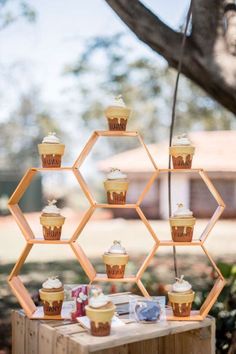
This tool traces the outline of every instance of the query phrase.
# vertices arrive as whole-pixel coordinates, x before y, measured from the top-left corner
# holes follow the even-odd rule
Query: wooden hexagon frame
[[[34,243],[53,244],[68,244],[71,248],[84,271],[91,282],[129,282],[136,283],[142,293],[146,297],[150,297],[141,280],[143,274],[153,258],[159,246],[201,246],[206,255],[210,261],[218,276],[214,286],[208,295],[200,310],[191,312],[191,317],[179,318],[167,313],[167,320],[191,321],[204,319],[209,312],[225,284],[225,280],[213,260],[210,256],[204,245],[206,239],[225,208],[225,204],[205,172],[201,169],[180,170],[176,169],[163,169],[159,170],[153,158],[139,133],[135,131],[94,131],[90,138],[72,167],[50,168],[30,168],[23,177],[15,191],[9,200],[9,208],[26,241],[26,245],[21,255],[15,265],[8,279],[9,284],[13,292],[18,299],[27,316],[32,319],[40,318],[47,319],[52,319],[52,317],[43,316],[44,315],[37,316],[37,308],[34,303],[19,276],[19,272],[32,248]],[[140,206],[145,196],[158,176],[162,172],[187,172],[185,173],[198,172],[218,204],[218,207],[204,230],[198,242],[186,242],[160,241],[142,211]],[[147,228],[154,240],[154,245],[139,269],[136,275],[119,279],[108,279],[104,274],[97,274],[93,266],[81,247],[77,242],[79,236],[92,215],[97,208],[131,208],[135,209],[141,220]],[[146,152],[147,156],[153,165],[154,172],[145,187],[135,204],[118,205],[102,204],[96,202],[86,182],[80,172],[79,169],[92,149],[97,140],[100,136],[107,137],[136,137]],[[81,188],[89,202],[90,206],[83,217],[73,235],[67,240],[52,241],[35,239],[34,235],[19,206],[19,201],[30,184],[32,179],[37,172],[46,170],[53,171],[69,170],[73,172]],[[53,317],[55,319],[64,319],[63,315]]]

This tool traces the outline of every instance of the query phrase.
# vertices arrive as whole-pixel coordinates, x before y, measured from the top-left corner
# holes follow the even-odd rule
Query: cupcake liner
[[[125,269],[126,265],[113,265],[113,266],[106,264],[106,269],[107,277],[111,279],[117,279],[124,278]]]
[[[126,131],[127,121],[127,119],[125,119],[121,118],[120,120],[117,118],[108,118],[108,122],[109,130],[112,131]]]
[[[181,317],[186,317],[190,316],[193,300],[194,300],[195,292],[191,291],[187,293],[181,293],[169,292],[168,295],[169,299],[173,312],[174,316]]]
[[[45,240],[60,240],[61,236],[62,227],[49,227],[43,226],[43,235]]]
[[[64,298],[64,290],[60,291],[49,292],[45,291],[42,289],[40,289],[39,292],[40,298],[43,303],[44,314],[48,316],[51,316],[60,315]]]
[[[171,228],[171,232],[172,238],[174,242],[191,242],[193,237],[193,227],[179,226],[175,226]]]
[[[190,169],[192,165],[192,159],[194,154],[195,148],[196,147],[190,146],[171,146],[169,149],[169,153],[172,157],[172,159],[173,167],[176,169]]]
[[[90,320],[91,328],[91,334],[95,336],[106,336],[110,334],[110,331],[111,321],[115,311],[115,307],[113,304],[108,308],[104,309],[100,308],[95,309],[88,306],[85,307],[86,313]]]
[[[45,168],[50,168],[55,167],[53,168],[61,167],[61,155],[55,155],[52,154],[48,155],[41,155],[42,167]]]
[[[126,203],[126,194],[125,190],[124,192],[119,192],[119,193],[112,191],[114,192],[107,192],[107,200],[108,204],[115,204],[122,205]]]

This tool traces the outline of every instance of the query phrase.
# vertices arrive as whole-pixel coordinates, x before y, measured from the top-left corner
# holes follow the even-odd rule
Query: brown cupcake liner
[[[108,118],[108,123],[110,132],[111,131],[125,131],[126,129],[127,123],[127,119],[120,118],[118,121],[118,118]]]
[[[195,228],[183,226],[172,226],[171,229],[172,238],[174,242],[191,242],[193,237],[193,229]]]
[[[42,165],[42,167],[47,168],[57,167],[61,167],[61,161],[62,155],[59,155],[50,154],[46,155],[41,155]]]
[[[113,191],[111,192],[108,191],[107,194],[107,198],[108,204],[125,204],[126,202],[126,191],[123,191],[118,193]]]
[[[43,235],[45,240],[60,240],[61,236],[62,227],[60,226],[61,227],[56,227],[56,226],[52,228],[50,227],[43,226]]]
[[[178,156],[176,157],[172,155],[172,159],[173,167],[176,169],[191,169],[192,163],[192,158],[193,156],[189,154],[190,155],[187,155],[185,160],[184,162],[184,158],[182,156]]]
[[[43,302],[43,306],[44,314],[47,316],[53,316],[60,315],[61,313],[63,301],[54,301],[52,302],[52,306],[46,301]]]
[[[110,278],[115,279],[119,279],[124,277],[125,269],[125,265],[110,265],[106,264],[106,269],[107,277]]]
[[[94,321],[90,321],[91,329],[91,334],[94,336],[106,336],[110,335],[111,325],[109,322],[104,322],[106,323],[100,322],[99,321],[97,328]]]
[[[192,306],[192,302],[188,303],[171,303],[171,305],[173,312],[174,316],[181,317],[186,317],[190,316]]]

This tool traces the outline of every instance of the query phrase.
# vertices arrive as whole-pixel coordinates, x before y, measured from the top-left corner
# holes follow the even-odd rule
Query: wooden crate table
[[[69,320],[59,321],[31,320],[27,318],[22,310],[12,312],[13,354],[86,354],[90,353],[101,354],[211,354],[215,353],[215,322],[213,318],[209,316],[202,321],[181,322],[177,321],[169,322],[164,322],[157,324],[145,324],[129,323],[124,326],[113,329],[111,335],[106,337],[93,337],[77,323],[70,322]]]

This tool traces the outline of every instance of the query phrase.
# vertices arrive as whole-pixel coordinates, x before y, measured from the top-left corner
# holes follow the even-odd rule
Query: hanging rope
[[[176,108],[177,96],[179,81],[182,65],[184,50],[187,36],[187,32],[192,12],[192,4],[193,0],[191,0],[189,8],[187,15],[185,28],[184,30],[183,37],[180,50],[180,55],[178,64],[176,80],[174,90],[173,101],[171,119],[170,129],[169,140],[169,148],[172,144],[174,126],[176,115]],[[169,216],[170,218],[172,214],[171,201],[171,173],[169,170],[168,175],[168,202]],[[173,246],[173,252],[174,266],[175,276],[177,277],[179,276],[178,271],[177,261],[176,248],[177,247]],[[169,154],[169,160],[168,167],[170,170],[171,166],[171,157]]]

